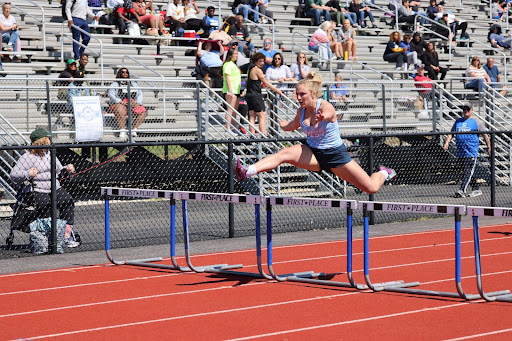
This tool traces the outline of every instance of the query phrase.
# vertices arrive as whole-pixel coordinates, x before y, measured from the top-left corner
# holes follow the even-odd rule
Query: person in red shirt
[[[422,65],[417,68],[417,74],[414,79],[415,83],[415,86],[419,89],[418,91],[420,96],[427,102],[431,100],[431,98],[432,80],[427,76],[425,76],[425,69]]]

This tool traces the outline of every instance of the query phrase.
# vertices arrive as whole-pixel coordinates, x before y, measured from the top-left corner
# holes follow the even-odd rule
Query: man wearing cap
[[[36,217],[43,218],[51,217],[51,182],[52,177],[51,170],[51,156],[47,149],[31,149],[23,154],[11,171],[10,176],[11,180],[18,184],[24,183],[30,181],[32,185],[32,189],[36,211],[37,213]],[[58,179],[59,175],[63,170],[69,173],[74,173],[75,169],[73,165],[69,163],[65,168],[57,158],[54,176],[57,177],[56,184],[57,206],[59,213],[58,218],[66,221],[66,226],[65,239],[67,247],[76,247],[80,245],[72,236],[72,230],[74,222],[74,202],[72,197],[60,184]],[[51,134],[45,129],[39,128],[30,133],[31,146],[47,146],[51,144],[50,140]]]
[[[442,5],[439,4],[437,7],[438,12],[436,15],[436,20],[442,19],[446,14],[447,16],[445,19],[449,25],[453,34],[453,38],[455,41],[457,30],[461,30],[461,38],[459,39],[465,40],[470,38],[466,32],[468,26],[467,22],[459,20],[451,11],[447,10],[445,11]]]
[[[455,193],[455,197],[474,197],[482,194],[474,175],[479,149],[479,134],[457,134],[455,138],[457,149],[457,155],[459,159],[459,165],[463,168],[464,172],[462,183],[460,189]],[[470,102],[463,105],[463,117],[456,120],[451,130],[453,132],[485,131],[485,127],[482,121],[473,117],[473,106]],[[491,150],[490,141],[487,134],[483,134],[483,135],[489,154]],[[447,150],[452,137],[452,134],[448,135],[443,150]],[[472,193],[467,193],[467,188],[470,184],[472,188]]]
[[[202,22],[202,27],[205,32],[205,36],[207,36],[210,34],[215,30],[219,28],[220,23],[219,19],[215,14],[215,9],[213,6],[209,6],[208,8],[207,6],[207,15],[204,16]]]

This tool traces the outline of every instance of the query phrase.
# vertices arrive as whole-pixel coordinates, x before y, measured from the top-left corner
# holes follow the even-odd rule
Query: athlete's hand
[[[279,124],[281,128],[287,127],[286,126],[290,123],[287,121],[283,121],[279,119],[278,120]]]
[[[317,122],[323,121],[325,118],[323,114],[323,110],[321,109],[319,109],[316,115],[316,118]]]

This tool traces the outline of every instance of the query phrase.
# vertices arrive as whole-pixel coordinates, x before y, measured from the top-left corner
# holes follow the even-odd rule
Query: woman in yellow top
[[[241,85],[241,71],[236,63],[238,58],[238,48],[236,46],[229,49],[226,55],[222,69],[223,75],[223,92],[226,101],[231,107],[227,107],[227,112],[225,116],[227,130],[233,134],[238,134],[232,131],[233,123],[236,119],[236,114],[232,108],[238,111]]]
[[[396,62],[396,70],[402,70],[407,71],[407,64],[403,62],[407,60],[406,51],[399,46],[401,41],[400,33],[397,31],[395,31],[390,34],[390,39],[386,47],[383,57],[384,60],[390,62]]]

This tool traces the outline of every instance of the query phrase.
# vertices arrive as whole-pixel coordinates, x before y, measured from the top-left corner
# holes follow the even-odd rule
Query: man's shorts
[[[328,149],[320,149],[309,147],[312,151],[316,158],[322,170],[329,172],[331,171],[331,168],[336,168],[345,165],[351,161],[351,158],[344,144],[340,145],[340,146]]]

